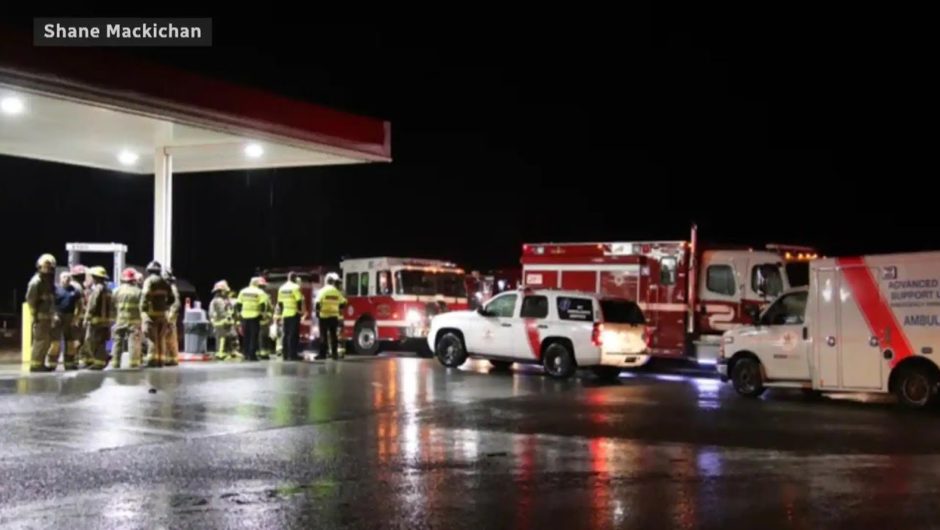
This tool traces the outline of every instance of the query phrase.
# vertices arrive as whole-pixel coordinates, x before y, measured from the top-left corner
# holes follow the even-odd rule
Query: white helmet
[[[333,272],[331,272],[326,275],[325,280],[326,283],[329,284],[339,283],[340,281],[340,277],[337,273]]]

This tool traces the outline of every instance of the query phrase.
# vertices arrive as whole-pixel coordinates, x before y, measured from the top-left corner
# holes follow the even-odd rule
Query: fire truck
[[[655,357],[693,357],[704,363],[716,362],[722,332],[753,322],[751,316],[792,285],[788,273],[789,264],[806,263],[817,256],[810,248],[776,245],[764,250],[725,247],[701,248],[697,241],[697,229],[693,225],[690,240],[622,242],[524,244],[522,251],[523,282],[526,287],[577,290],[624,298],[637,302],[646,314],[651,335],[651,352]]]
[[[372,355],[378,353],[380,341],[404,342],[410,339],[422,339],[427,336],[430,320],[434,315],[452,310],[467,309],[468,301],[464,271],[451,262],[411,258],[377,257],[344,260],[340,265],[343,275],[344,291],[348,301],[343,323],[344,338],[351,339],[353,349],[357,354]]]
[[[318,290],[324,285],[324,278],[329,271],[328,267],[321,266],[292,267],[269,269],[262,271],[262,275],[268,282],[267,291],[272,301],[276,303],[278,289],[285,283],[290,272],[296,272],[300,279],[300,287],[304,297],[305,308],[307,313],[300,323],[300,342],[302,346],[309,345],[319,337],[318,328],[315,324],[313,307],[312,303]]]

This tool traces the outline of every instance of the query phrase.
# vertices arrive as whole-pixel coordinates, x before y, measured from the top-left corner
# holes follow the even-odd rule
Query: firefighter
[[[236,306],[238,293],[230,290],[228,294],[228,309],[231,313],[233,317],[233,332],[231,336],[233,341],[232,346],[235,353],[238,357],[242,357],[242,330],[240,313],[236,310]]]
[[[169,286],[174,300],[170,305],[167,314],[167,319],[168,323],[166,336],[167,342],[165,352],[166,358],[163,366],[177,366],[179,361],[179,350],[178,323],[180,310],[182,303],[176,283],[176,279],[171,269],[168,267],[163,270],[163,277]]]
[[[147,339],[149,354],[147,365],[151,367],[162,367],[166,361],[166,349],[168,329],[167,313],[174,301],[172,289],[162,277],[162,265],[156,261],[152,261],[147,267],[148,276],[144,282],[142,292],[140,306],[143,325],[143,332]]]
[[[234,312],[229,300],[230,287],[225,280],[220,280],[212,288],[213,297],[209,307],[209,315],[216,341],[217,351],[215,355],[217,360],[226,360],[233,357],[235,342],[235,331]]]
[[[268,281],[263,277],[259,277],[259,282],[258,287],[263,290],[268,298],[269,302],[266,306],[266,310],[262,313],[260,321],[259,350],[259,358],[263,360],[269,360],[275,351],[276,345],[272,337],[271,328],[274,318],[274,304],[270,303],[270,295],[267,291]]]
[[[244,336],[244,358],[249,361],[257,361],[261,328],[260,324],[262,315],[267,311],[270,304],[266,293],[259,287],[260,277],[253,277],[250,282],[249,286],[240,291],[236,303],[236,312],[241,318]]]
[[[347,300],[337,286],[340,282],[339,275],[335,273],[329,273],[326,277],[326,285],[318,291],[315,301],[315,308],[318,316],[320,332],[319,343],[319,349],[316,359],[326,359],[328,348],[333,359],[338,359],[338,339],[337,334],[340,317]]]
[[[299,343],[300,339],[300,322],[305,314],[304,297],[298,283],[298,277],[296,273],[292,272],[288,274],[287,281],[278,289],[277,302],[279,319],[283,322],[283,357],[285,361],[295,361],[300,359]]]
[[[138,284],[138,273],[132,268],[125,268],[121,274],[121,284],[113,296],[114,300],[115,322],[113,333],[114,338],[112,350],[112,368],[120,368],[122,355],[126,350],[130,353],[129,367],[134,368],[139,368],[141,364],[141,324],[140,301],[142,292]]]
[[[65,370],[76,370],[78,366],[77,354],[82,330],[80,326],[84,312],[84,302],[81,288],[73,281],[69,272],[62,272],[59,277],[59,283],[55,288],[55,301],[56,313],[53,321],[52,332],[52,343],[46,358],[46,365],[54,368],[58,362],[60,351],[64,351],[63,362]]]
[[[37,271],[28,284],[26,298],[32,319],[32,342],[30,368],[30,372],[44,372],[53,371],[55,367],[47,367],[45,361],[51,345],[53,321],[55,317],[55,275],[56,259],[50,254],[43,254],[37,261],[36,265]]]
[[[87,349],[92,358],[92,363],[85,368],[96,370],[103,370],[108,363],[107,352],[107,342],[110,338],[112,311],[112,296],[110,288],[107,283],[109,279],[107,272],[102,266],[91,267],[90,271],[93,281],[84,318],[84,325],[86,332],[86,339]]]

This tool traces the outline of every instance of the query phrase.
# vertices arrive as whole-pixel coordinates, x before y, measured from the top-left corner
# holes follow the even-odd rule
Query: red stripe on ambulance
[[[882,295],[875,279],[863,258],[859,257],[837,259],[838,266],[844,267],[843,272],[845,278],[860,310],[864,317],[872,335],[878,338],[882,350],[890,348],[894,354],[891,361],[892,367],[913,354],[913,350],[908,339],[887,302]]]

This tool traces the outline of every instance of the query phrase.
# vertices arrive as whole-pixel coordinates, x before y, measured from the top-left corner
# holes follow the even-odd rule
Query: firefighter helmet
[[[212,293],[220,292],[225,293],[230,291],[230,288],[226,280],[221,280],[216,282],[212,289]]]
[[[121,274],[121,280],[125,282],[135,282],[137,279],[137,272],[134,268],[128,267],[123,270]]]
[[[327,284],[334,285],[340,282],[340,278],[338,274],[334,272],[331,272],[326,275],[325,280]]]
[[[105,279],[109,279],[108,274],[104,267],[100,266],[95,266],[90,269],[90,273],[94,278]]]
[[[86,270],[85,266],[80,264],[75,264],[77,265],[72,266],[70,270],[70,274],[74,277],[84,277],[86,274]]]
[[[146,272],[153,274],[161,274],[162,270],[162,265],[158,261],[154,260],[149,263],[146,268]]]
[[[51,254],[46,253],[40,256],[37,261],[36,265],[37,269],[41,269],[46,265],[51,269],[55,268],[57,263],[55,257]]]
[[[249,285],[253,287],[257,287],[261,285],[261,277],[252,277],[250,280]]]

